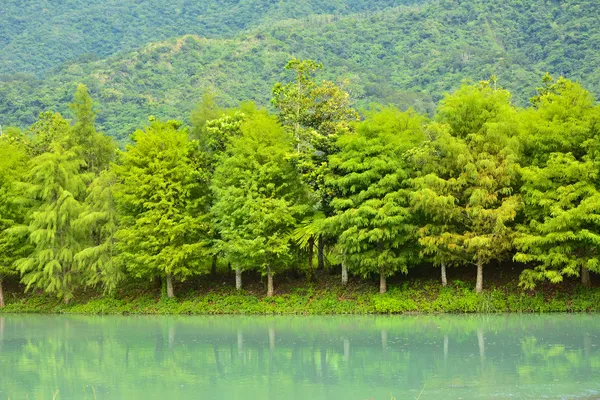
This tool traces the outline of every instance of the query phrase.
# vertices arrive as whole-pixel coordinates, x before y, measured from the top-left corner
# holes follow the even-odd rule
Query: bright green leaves
[[[22,235],[11,234],[10,230],[23,223],[26,215],[27,209],[22,198],[22,191],[19,187],[19,183],[26,171],[28,159],[26,151],[26,144],[20,135],[13,136],[6,133],[0,137],[0,281],[6,276],[15,274],[14,261],[27,253],[28,247]]]
[[[408,273],[408,267],[417,257],[415,234],[416,230],[409,206],[407,187],[408,171],[405,154],[413,148],[420,145],[424,138],[422,128],[423,118],[411,112],[403,113],[395,109],[389,108],[370,115],[367,120],[358,126],[356,133],[343,136],[339,140],[340,152],[329,159],[336,176],[329,182],[339,193],[332,203],[336,213],[330,220],[336,233],[343,261],[353,273],[365,276],[371,273],[379,273],[383,279],[396,272]],[[380,289],[385,292],[385,285]]]
[[[306,194],[296,171],[288,158],[293,149],[290,138],[276,120],[261,111],[248,119],[241,127],[241,136],[232,139],[230,147],[219,163],[213,179],[212,187],[216,201],[212,211],[216,221],[216,226],[221,236],[221,246],[227,259],[234,264],[244,269],[255,269],[264,274],[272,274],[287,267],[291,260],[291,233],[305,210],[304,203]]]
[[[81,201],[91,177],[80,172],[84,162],[73,151],[65,150],[60,144],[54,143],[52,151],[41,154],[31,160],[30,169],[25,182],[25,195],[32,202],[33,208],[27,222],[26,230],[33,249],[28,256],[17,261],[16,266],[27,289],[38,288],[68,300],[73,297],[75,289],[84,284],[86,271],[75,260],[75,254],[82,249],[82,242],[72,224],[84,208]]]
[[[133,137],[136,144],[128,146],[126,151],[121,154],[121,163],[115,170],[119,182],[116,193],[121,225],[116,234],[120,260],[132,275],[140,277],[172,276],[182,281],[190,275],[206,272],[205,253],[205,235],[208,230],[207,213],[207,188],[204,173],[190,156],[191,147],[186,129],[179,129],[180,124],[173,122],[162,122],[154,121],[144,131],[138,130]]]
[[[429,142],[414,154],[415,167],[424,166],[421,175],[412,180],[416,191],[412,196],[413,206],[422,216],[424,223],[420,231],[420,240],[424,254],[431,256],[436,264],[476,265],[478,269],[477,292],[483,289],[482,268],[490,261],[503,259],[511,248],[514,235],[513,223],[520,207],[520,199],[516,192],[519,168],[514,137],[518,134],[517,112],[510,106],[508,92],[491,88],[485,84],[480,87],[465,87],[443,101],[438,118],[442,125],[433,125],[428,129]]]
[[[117,178],[112,170],[105,170],[92,182],[88,188],[83,210],[73,224],[74,228],[80,233],[85,247],[75,255],[75,260],[81,268],[86,270],[86,285],[91,287],[99,285],[103,287],[105,292],[113,292],[118,284],[124,277],[124,273],[117,260],[116,236],[115,235],[118,228],[118,217],[114,191],[117,184]]]
[[[589,286],[588,270],[600,272],[600,260],[597,249],[600,242],[600,194],[598,182],[599,169],[597,148],[600,116],[600,108],[593,105],[590,94],[579,85],[561,78],[554,84],[548,75],[544,81],[545,87],[539,90],[540,94],[534,101],[536,109],[528,112],[528,120],[532,127],[527,145],[530,166],[523,170],[523,185],[521,190],[523,194],[527,223],[522,225],[522,233],[516,241],[518,252],[514,258],[518,261],[530,264],[533,268],[524,270],[519,283],[526,288],[533,289],[538,281],[547,280],[553,283],[562,282],[564,276],[582,276],[583,285]]]
[[[70,107],[75,117],[74,124],[70,128],[67,140],[68,146],[74,150],[85,162],[84,170],[95,173],[105,170],[114,157],[115,149],[114,141],[109,137],[97,132],[95,126],[96,114],[93,109],[93,102],[85,85],[80,84],[77,88],[73,101],[70,105]]]

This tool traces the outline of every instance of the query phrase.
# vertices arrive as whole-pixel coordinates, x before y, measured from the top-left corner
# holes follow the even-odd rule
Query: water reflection
[[[595,315],[502,316],[321,317],[112,317],[0,316],[0,398],[51,398],[58,389],[62,398],[91,398],[92,388],[97,399],[223,398],[234,399],[364,399],[415,398],[425,386],[421,399],[556,398],[594,398],[600,396],[600,317]]]

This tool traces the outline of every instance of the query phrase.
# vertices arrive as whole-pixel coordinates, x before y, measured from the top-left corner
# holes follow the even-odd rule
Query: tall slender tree
[[[33,211],[29,217],[26,228],[33,249],[27,257],[19,259],[16,264],[27,290],[31,288],[39,288],[63,298],[67,304],[73,296],[75,291],[85,283],[85,272],[75,260],[75,255],[81,248],[81,240],[73,226],[82,209],[82,199],[91,176],[80,172],[85,163],[77,154],[69,150],[65,150],[60,142],[55,142],[51,147],[53,151],[44,153],[32,159],[26,179],[26,195],[33,204]]]
[[[425,218],[420,234],[420,241],[426,255],[430,255],[436,263],[447,265],[473,265],[477,268],[476,292],[481,293],[483,289],[483,268],[489,261],[505,259],[512,246],[515,233],[514,222],[521,203],[520,198],[515,191],[518,181],[519,167],[515,142],[519,133],[518,114],[510,104],[510,95],[506,91],[489,86],[489,82],[484,82],[479,86],[466,86],[444,99],[438,111],[437,122],[429,127],[427,134],[429,140],[415,158],[415,162],[423,168],[421,174],[413,180],[415,191],[412,196],[413,205]]]
[[[517,252],[515,260],[532,265],[521,273],[520,283],[523,287],[533,289],[538,281],[547,280],[553,283],[562,282],[564,276],[580,276],[584,287],[591,287],[589,271],[600,273],[600,257],[598,253],[600,210],[600,186],[597,181],[600,171],[600,107],[595,106],[591,94],[578,84],[562,78],[555,81],[547,74],[538,94],[532,101],[535,108],[524,113],[526,129],[522,136],[525,153],[524,161],[529,166],[524,169],[522,190],[526,222],[521,227],[521,234],[516,241]]]
[[[221,160],[216,170],[212,185],[216,201],[213,207],[216,222],[227,258],[243,269],[255,269],[267,277],[268,286],[267,295],[274,296],[273,276],[287,267],[291,260],[291,234],[306,207],[303,203],[305,191],[297,173],[287,158],[292,150],[291,140],[275,119],[262,112],[254,115],[242,125],[242,136],[233,139],[229,152]]]
[[[14,267],[14,262],[28,253],[29,249],[24,236],[11,231],[25,222],[27,208],[22,199],[18,183],[23,177],[26,171],[28,156],[26,150],[27,143],[18,130],[15,135],[4,133],[0,138],[0,307],[4,307],[3,281],[6,277],[18,274],[18,272]]]
[[[113,139],[97,131],[95,127],[96,114],[93,101],[85,85],[79,84],[72,102],[69,106],[74,116],[73,124],[68,133],[68,146],[74,150],[85,162],[83,168],[85,172],[93,172],[97,174],[101,171],[106,169],[113,158],[115,153],[115,145]]]
[[[349,132],[355,122],[359,120],[358,113],[352,108],[349,94],[340,86],[328,81],[318,82],[313,75],[322,68],[321,64],[311,60],[291,59],[285,68],[294,73],[294,78],[286,84],[278,83],[274,86],[272,103],[278,109],[280,122],[293,135],[297,152],[292,159],[301,175],[303,181],[310,188],[314,212],[330,216],[334,213],[330,203],[334,194],[332,188],[327,186],[325,182],[330,174],[329,157],[339,151],[336,143],[339,136]],[[318,263],[319,270],[324,267],[326,231],[319,231],[310,243],[317,241]]]
[[[191,146],[188,133],[177,121],[162,122],[153,120],[146,129],[135,132],[133,136],[134,142],[121,155],[121,163],[115,170],[119,183],[116,192],[117,205],[121,216],[119,230],[115,233],[120,261],[132,275],[139,277],[159,277],[163,279],[168,297],[174,297],[173,279],[184,280],[191,275],[209,272],[206,253],[208,224],[208,201],[207,176],[202,166],[196,164],[191,156]]]
[[[424,138],[422,128],[423,118],[411,111],[403,113],[391,107],[367,116],[366,120],[358,126],[357,132],[343,136],[339,140],[340,152],[330,158],[330,163],[337,176],[331,179],[331,184],[337,188],[340,195],[331,202],[337,214],[330,220],[339,238],[343,262],[352,272],[365,276],[374,272],[380,276],[380,293],[385,293],[387,289],[386,278],[398,271],[406,274],[410,265],[416,261],[418,254],[416,233],[417,229],[411,218],[408,190],[409,168],[405,158],[406,152],[421,144]]]

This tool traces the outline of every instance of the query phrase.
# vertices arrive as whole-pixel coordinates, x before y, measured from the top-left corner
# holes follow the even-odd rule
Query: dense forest
[[[541,77],[546,72],[580,82],[596,96],[600,95],[599,57],[600,33],[594,16],[600,14],[600,5],[594,1],[509,0],[501,2],[486,0],[462,1],[457,0],[313,1],[308,2],[239,0],[223,1],[179,1],[163,4],[154,0],[132,1],[30,1],[26,7],[13,0],[8,0],[0,11],[0,123],[25,128],[35,122],[39,113],[51,109],[67,114],[68,104],[79,83],[84,83],[98,104],[97,128],[125,143],[131,133],[152,115],[162,120],[176,119],[191,124],[189,116],[203,94],[212,91],[221,105],[235,108],[240,101],[250,99],[274,112],[269,100],[271,82],[285,79],[282,70],[288,60],[295,57],[316,59],[328,66],[323,77],[340,85],[351,94],[357,108],[368,109],[370,103],[391,104],[405,111],[410,107],[432,118],[444,93],[457,90],[466,78],[474,83],[494,75],[512,95],[515,105],[526,107]]]
[[[267,297],[276,294],[276,277],[291,270],[303,272],[310,281],[320,268],[337,269],[342,284],[371,275],[378,276],[380,293],[387,291],[387,277],[410,273],[429,264],[439,267],[442,286],[456,267],[476,270],[475,293],[484,291],[484,270],[491,263],[519,262],[525,267],[518,278],[523,290],[534,290],[540,282],[560,285],[566,277],[580,277],[583,287],[591,287],[590,273],[600,273],[599,253],[600,195],[598,176],[600,169],[600,107],[580,84],[562,77],[542,76],[528,107],[516,106],[495,75],[476,84],[466,84],[441,99],[432,117],[415,110],[376,105],[358,113],[346,87],[318,77],[323,65],[311,60],[291,59],[282,74],[287,78],[271,87],[269,109],[248,101],[229,108],[207,93],[188,119],[192,124],[150,116],[145,126],[135,131],[122,151],[113,139],[96,129],[96,106],[86,86],[79,84],[69,105],[71,120],[53,111],[42,112],[29,129],[3,127],[0,143],[0,277],[20,281],[26,289],[51,293],[68,302],[83,288],[99,288],[110,294],[130,279],[160,279],[167,297],[175,297],[174,282],[210,273],[220,264],[235,272],[236,288],[242,290],[244,271],[256,271],[267,278]]]

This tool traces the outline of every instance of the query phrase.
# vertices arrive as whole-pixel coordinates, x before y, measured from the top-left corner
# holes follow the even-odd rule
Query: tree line
[[[584,286],[590,287],[590,272],[600,273],[600,197],[598,175],[600,168],[600,111],[591,94],[578,83],[546,75],[527,109],[513,106],[509,92],[499,87],[495,77],[445,95],[432,117],[390,106],[374,105],[359,114],[343,85],[315,78],[322,65],[311,60],[292,59],[287,65],[290,81],[273,85],[272,112],[247,101],[232,109],[222,109],[208,93],[193,113],[191,126],[150,117],[147,126],[134,132],[125,150],[118,150],[113,140],[95,129],[95,106],[84,84],[78,87],[70,106],[74,119],[68,120],[56,112],[44,112],[27,131],[5,127],[0,143],[0,277],[17,276],[27,290],[34,289],[55,294],[68,303],[79,289],[96,286],[111,294],[126,278],[160,279],[168,297],[175,297],[173,282],[212,272],[220,262],[235,272],[236,289],[242,289],[242,272],[254,269],[267,278],[267,297],[275,294],[274,276],[291,269],[302,270],[310,280],[325,264],[339,268],[343,285],[350,275],[364,278],[375,273],[380,279],[380,293],[386,293],[388,277],[430,264],[440,267],[442,285],[446,285],[448,267],[476,268],[476,292],[482,292],[484,267],[490,263],[514,260],[526,265],[518,280],[524,289],[534,289],[538,281],[561,282],[565,276],[580,276]]]

